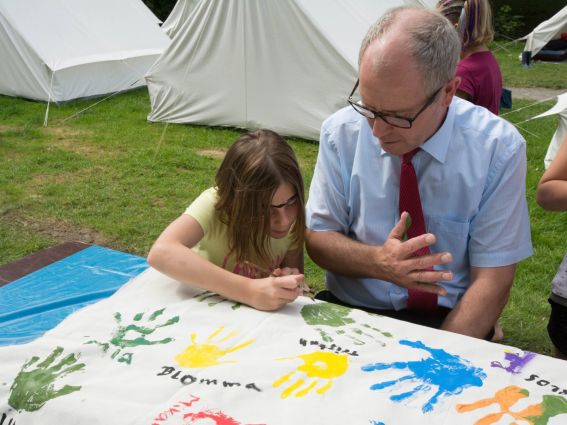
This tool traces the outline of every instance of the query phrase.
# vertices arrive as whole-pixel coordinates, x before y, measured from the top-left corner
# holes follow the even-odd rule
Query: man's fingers
[[[428,247],[432,245],[436,242],[436,236],[430,233],[427,233],[422,235],[414,237],[403,242],[402,246],[403,254],[408,257],[412,255],[419,250],[423,248]]]
[[[452,261],[452,255],[447,252],[438,253],[415,257],[412,257],[405,261],[406,265],[410,272],[413,271],[430,271],[434,266],[447,264]],[[431,282],[439,280],[447,281],[453,279],[451,272],[446,270],[438,270],[437,273],[448,273],[446,276],[436,275],[434,280],[431,278],[427,279],[426,282]]]
[[[406,230],[406,222],[409,216],[408,212],[403,212],[400,217],[400,219],[396,224],[390,233],[388,238],[392,238],[397,239],[401,241],[403,238],[405,234]]]
[[[409,276],[412,280],[418,282],[431,284],[432,283],[434,284],[441,281],[448,281],[452,280],[453,276],[452,272],[447,270],[423,270],[417,269],[410,273]]]

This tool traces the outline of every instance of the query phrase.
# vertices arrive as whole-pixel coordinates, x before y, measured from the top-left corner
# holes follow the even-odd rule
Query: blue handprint
[[[424,350],[430,353],[431,357],[415,361],[387,363],[376,363],[363,366],[362,370],[367,372],[390,369],[408,369],[411,373],[398,379],[374,384],[369,389],[378,390],[409,380],[422,382],[413,389],[390,397],[392,401],[400,402],[419,392],[428,392],[433,386],[437,386],[437,392],[421,407],[424,413],[430,412],[441,396],[451,396],[459,394],[466,388],[473,386],[481,387],[486,376],[482,369],[474,367],[467,361],[455,355],[450,354],[443,350],[428,347],[419,341],[399,340],[400,344],[415,348]]]

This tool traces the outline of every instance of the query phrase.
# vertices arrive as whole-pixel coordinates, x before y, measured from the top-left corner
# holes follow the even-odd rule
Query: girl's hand
[[[277,268],[272,271],[272,275],[278,277],[278,276],[297,275],[301,274],[300,270],[299,269],[294,267],[293,268],[287,267],[283,267],[285,268]]]
[[[290,274],[282,276],[272,276],[261,279],[253,279],[250,281],[251,289],[251,298],[248,304],[259,310],[270,311],[279,309],[289,303],[294,301],[302,292],[301,288],[304,278],[304,274]]]

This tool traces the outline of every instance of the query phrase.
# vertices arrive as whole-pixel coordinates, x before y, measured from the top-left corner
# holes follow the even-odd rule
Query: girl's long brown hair
[[[304,207],[304,187],[301,172],[293,150],[286,140],[273,131],[263,129],[240,136],[227,152],[215,177],[218,199],[215,207],[220,219],[228,228],[229,254],[234,254],[237,263],[254,259],[263,262],[262,266],[267,267],[271,265],[272,254],[269,245],[271,229],[270,220],[270,207],[274,193],[282,183],[289,183],[295,190],[298,197],[297,217],[292,229],[293,241],[302,247],[303,245],[305,218]]]

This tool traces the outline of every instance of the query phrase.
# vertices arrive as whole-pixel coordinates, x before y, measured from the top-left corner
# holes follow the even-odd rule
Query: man
[[[334,114],[322,126],[319,153],[308,201],[306,245],[311,258],[327,271],[323,299],[370,310],[454,332],[489,339],[508,298],[517,262],[531,255],[530,229],[525,194],[526,155],[524,141],[513,126],[482,108],[454,96],[460,81],[454,75],[460,49],[459,37],[449,21],[432,11],[413,8],[397,8],[389,11],[370,29],[362,44],[359,57],[358,102],[355,87],[348,101],[352,104]],[[404,241],[407,213],[399,210],[400,188],[401,156],[417,149],[414,157],[409,160],[415,171],[425,226],[428,232]],[[419,296],[433,294],[433,307],[419,308]],[[415,212],[411,222],[420,221]]]

